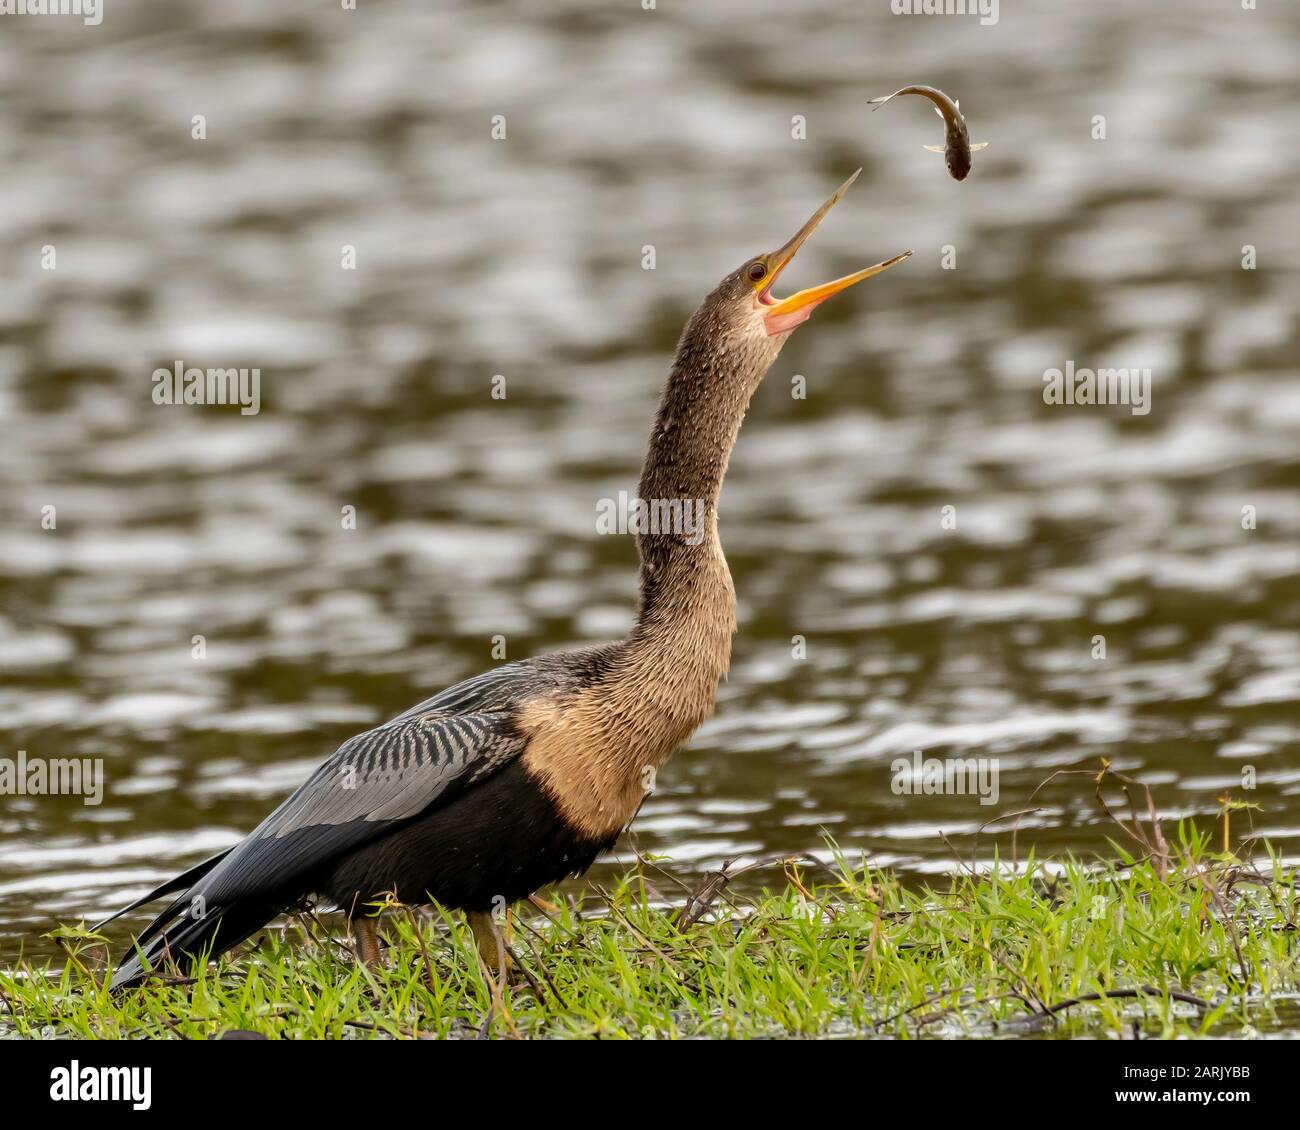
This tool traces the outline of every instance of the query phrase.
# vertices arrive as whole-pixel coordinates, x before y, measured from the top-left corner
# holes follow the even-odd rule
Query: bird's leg
[[[374,969],[380,966],[380,953],[378,939],[378,919],[366,916],[360,916],[348,920],[354,936],[354,951],[358,959],[369,969]]]
[[[561,910],[559,906],[546,900],[535,894],[529,896],[529,902],[537,909],[548,915],[555,916],[559,914]]]
[[[505,943],[490,912],[466,911],[466,920],[475,938],[478,953],[487,968],[494,973],[500,973],[503,965],[508,968],[509,964],[505,949]]]

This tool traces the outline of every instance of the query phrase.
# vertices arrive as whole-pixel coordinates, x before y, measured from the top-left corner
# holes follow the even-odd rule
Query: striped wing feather
[[[531,696],[556,689],[555,660],[534,659],[509,664],[456,684],[382,725],[348,739],[303,784],[191,888],[185,897],[201,894],[212,903],[293,888],[344,853],[381,836],[440,803],[447,802],[523,753],[525,742],[513,727],[513,705]]]
[[[308,873],[456,795],[523,752],[524,742],[515,732],[509,710],[461,715],[428,715],[394,721],[349,739],[193,889],[218,902],[296,885]]]
[[[355,850],[454,799],[523,754],[527,741],[515,729],[515,707],[533,696],[561,694],[577,682],[594,677],[618,656],[616,645],[561,652],[507,664],[446,689],[381,726],[348,739],[299,788],[238,844],[169,880],[126,909],[134,909],[155,898],[173,894],[173,900],[141,933],[112,976],[113,991],[141,982],[146,965],[228,951],[315,887],[316,881]]]

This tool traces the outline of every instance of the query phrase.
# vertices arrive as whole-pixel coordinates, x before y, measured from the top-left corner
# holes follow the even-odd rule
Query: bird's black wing
[[[522,753],[526,741],[515,729],[511,710],[455,714],[427,714],[403,717],[349,739],[290,796],[189,891],[216,903],[298,887],[313,872],[345,853],[392,830],[436,804],[456,796]]]
[[[526,742],[513,726],[513,706],[529,697],[555,690],[567,667],[547,657],[505,665],[455,685],[380,726],[349,738],[289,797],[181,898],[198,893],[217,902],[289,889],[342,854],[391,831],[438,803],[445,803],[522,754]]]
[[[167,957],[196,959],[205,952],[219,953],[238,943],[312,890],[314,879],[345,853],[385,834],[486,777],[522,753],[527,740],[515,730],[511,709],[461,714],[428,714],[400,718],[347,740],[310,778],[228,853],[155,890],[154,894],[181,892],[136,939],[134,951],[125,956],[110,982],[115,990],[137,983],[144,975],[145,961],[155,968]],[[184,879],[197,874],[197,880],[180,891]]]
[[[111,978],[114,991],[136,984],[144,978],[146,965],[158,966],[165,958],[195,960],[230,949],[311,890],[316,880],[346,853],[389,833],[479,783],[522,754],[528,741],[515,726],[515,707],[531,697],[557,693],[610,662],[613,648],[584,648],[509,664],[451,687],[384,724],[349,739],[251,833],[232,848],[155,889],[148,898],[170,893],[177,896],[137,938],[134,951],[126,956]]]

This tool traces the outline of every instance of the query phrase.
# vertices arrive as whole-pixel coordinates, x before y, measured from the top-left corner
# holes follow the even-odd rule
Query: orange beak
[[[857,171],[838,188],[835,192],[782,248],[766,257],[770,269],[757,289],[756,301],[765,308],[764,322],[769,335],[789,332],[806,320],[817,306],[834,295],[863,280],[878,274],[904,260],[912,254],[910,250],[892,258],[830,282],[798,292],[784,299],[774,299],[770,292],[782,270],[791,262],[798,251],[834,205],[838,202],[857,178],[861,170]]]

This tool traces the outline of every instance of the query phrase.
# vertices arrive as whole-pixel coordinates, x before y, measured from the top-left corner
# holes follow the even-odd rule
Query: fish
[[[960,110],[959,101],[955,101],[938,88],[922,85],[911,85],[897,90],[891,95],[869,100],[877,109],[898,95],[914,94],[929,98],[935,105],[935,111],[944,120],[946,128],[945,146],[923,145],[926,150],[944,155],[947,168],[954,180],[962,181],[969,175],[972,165],[971,153],[988,147],[988,142],[971,144],[965,119]]]

